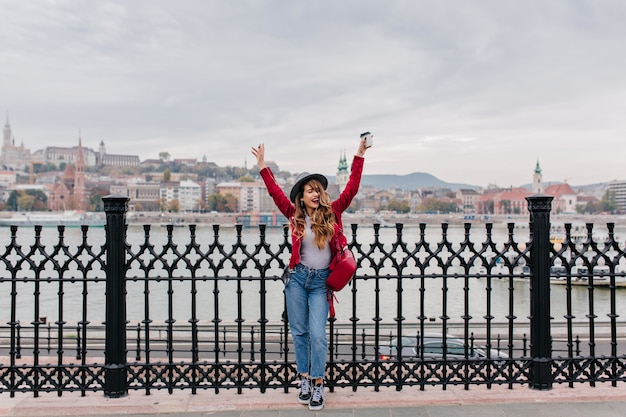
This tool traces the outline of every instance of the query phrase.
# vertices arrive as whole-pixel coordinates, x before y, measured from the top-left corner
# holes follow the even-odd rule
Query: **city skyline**
[[[395,176],[399,178],[410,177],[415,174],[424,174],[427,176],[431,176],[435,179],[451,185],[465,185],[475,187],[484,188],[495,186],[503,188],[528,187],[532,185],[532,180],[516,184],[498,184],[494,183],[486,184],[476,184],[464,182],[458,182],[450,181],[445,178],[439,177],[428,172],[419,171],[415,171],[404,174],[364,174],[364,176],[372,176],[391,177]],[[42,154],[46,152],[46,149],[52,148],[62,152],[70,152],[78,148],[80,144],[84,152],[88,151],[95,155],[107,145],[101,142],[97,148],[88,145],[82,147],[82,137],[79,133],[79,140],[75,145],[63,146],[56,144],[50,144],[41,149],[30,149],[24,144],[15,146],[24,146],[25,150],[29,151],[31,155],[31,161],[38,163],[46,162],[40,159],[42,155],[34,156],[34,154]],[[176,155],[168,154],[168,161],[162,161],[165,163],[193,159],[200,163],[204,157],[192,158],[183,158]],[[138,157],[137,155],[127,155],[113,152],[113,154],[105,151],[105,155],[112,155],[119,158]],[[540,161],[537,160],[532,170],[529,170],[529,175],[536,173],[536,169],[540,168]],[[337,161],[339,165],[345,157],[345,152],[342,151],[337,154]],[[566,181],[548,179],[545,184],[564,183],[569,183]],[[138,159],[137,163],[150,160],[159,160],[162,155],[158,155],[156,158]],[[322,174],[332,178],[337,174],[336,170],[332,172],[321,172]],[[609,182],[592,183],[588,183],[570,184],[576,186],[585,186]],[[206,163],[214,163],[218,166],[223,167],[227,167],[227,165],[221,165],[213,161],[207,160]],[[5,128],[9,127],[8,131],[11,131],[7,116],[7,124],[5,124]],[[252,167],[243,165],[238,167],[248,169]],[[297,175],[300,171],[291,171],[292,175]],[[282,171],[284,170],[277,164],[278,168]],[[70,165],[74,165],[70,159],[69,161]],[[273,164],[276,161],[267,161]],[[404,185],[398,188],[406,188]],[[402,183],[406,183],[405,179]]]
[[[340,152],[354,153],[361,131],[373,131],[375,147],[368,152],[364,175],[428,173],[447,182],[505,186],[527,184],[534,164],[540,162],[546,181],[565,181],[575,186],[625,179],[621,161],[626,121],[621,113],[626,101],[626,57],[618,53],[625,38],[626,3],[602,0],[511,3],[403,1],[322,3],[266,1],[229,3],[186,1],[175,4],[161,1],[79,3],[35,1],[7,6],[0,53],[3,63],[0,105],[8,112],[16,144],[22,143],[32,151],[52,145],[72,147],[77,143],[79,132],[88,147],[104,141],[112,153],[137,154],[141,160],[157,158],[160,151],[178,158],[203,158],[222,166],[254,165],[250,147],[265,142],[268,158],[289,172],[316,171],[333,175]]]

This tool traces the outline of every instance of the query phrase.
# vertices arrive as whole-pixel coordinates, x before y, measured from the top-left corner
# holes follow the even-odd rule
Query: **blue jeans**
[[[298,373],[303,374],[308,373],[312,379],[324,377],[326,365],[327,345],[326,325],[329,309],[327,294],[326,280],[330,272],[328,269],[318,270],[312,269],[300,264],[295,267],[285,289],[288,319],[293,341]]]

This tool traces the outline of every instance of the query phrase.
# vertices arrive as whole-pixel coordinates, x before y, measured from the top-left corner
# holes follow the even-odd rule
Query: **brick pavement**
[[[408,387],[399,392],[392,389],[386,389],[376,392],[372,389],[360,389],[355,392],[349,389],[338,389],[332,393],[327,393],[327,405],[321,412],[313,413],[295,401],[295,391],[288,394],[274,390],[263,394],[255,390],[246,391],[242,394],[224,390],[217,394],[212,391],[202,391],[193,396],[189,391],[178,391],[172,394],[162,391],[155,391],[149,396],[140,391],[131,391],[127,397],[113,399],[104,397],[102,393],[90,393],[83,397],[75,393],[64,393],[60,398],[54,393],[43,393],[36,399],[32,393],[18,394],[13,399],[6,393],[0,394],[0,416],[27,416],[32,417],[47,416],[147,416],[195,417],[212,415],[216,417],[253,416],[345,415],[372,416],[489,416],[562,416],[567,417],[588,416],[599,417],[626,416],[626,385],[622,384],[614,387],[605,384],[592,387],[578,384],[574,389],[558,385],[547,391],[537,391],[524,386],[516,386],[511,390],[501,386],[495,386],[491,389],[479,386],[465,390],[461,387],[449,387],[445,390],[438,386],[421,391],[416,387]]]

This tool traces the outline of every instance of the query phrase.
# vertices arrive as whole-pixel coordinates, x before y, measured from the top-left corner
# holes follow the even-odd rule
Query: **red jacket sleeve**
[[[364,158],[355,155],[352,162],[350,176],[345,188],[337,199],[338,200],[333,201],[332,206],[334,211],[341,213],[349,207],[359,188],[364,164]]]
[[[260,171],[260,174],[264,182],[269,194],[272,198],[277,208],[288,220],[295,214],[295,206],[291,202],[277,182],[272,172],[268,166]]]

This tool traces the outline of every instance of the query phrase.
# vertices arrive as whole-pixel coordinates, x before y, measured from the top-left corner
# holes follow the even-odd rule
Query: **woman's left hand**
[[[357,156],[362,157],[364,156],[365,152],[368,148],[367,146],[366,148],[366,138],[361,138],[360,144],[356,154]]]

